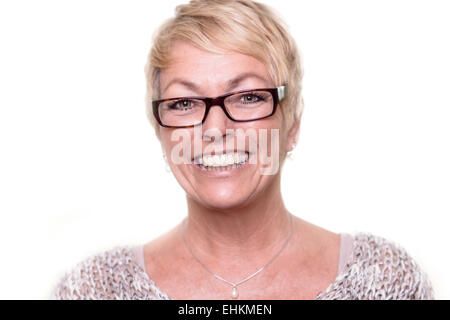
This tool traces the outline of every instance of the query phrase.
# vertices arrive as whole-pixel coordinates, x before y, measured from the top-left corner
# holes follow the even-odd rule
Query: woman
[[[143,246],[115,248],[89,258],[81,263],[61,280],[52,296],[58,299],[433,299],[432,288],[426,276],[404,250],[385,239],[368,234],[337,234],[311,224],[293,215],[284,205],[280,189],[281,168],[287,153],[293,150],[298,138],[303,105],[301,97],[302,70],[296,45],[278,18],[267,6],[247,0],[193,0],[188,4],[177,7],[176,16],[165,23],[157,32],[147,65],[148,99],[151,103],[148,114],[162,147],[165,158],[175,177],[187,194],[188,216],[169,232]]]

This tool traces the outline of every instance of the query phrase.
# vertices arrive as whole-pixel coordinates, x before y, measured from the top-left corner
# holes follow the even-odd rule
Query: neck
[[[279,174],[269,186],[257,196],[243,206],[227,209],[213,209],[203,206],[192,198],[188,198],[188,216],[185,227],[185,239],[194,250],[203,256],[220,259],[233,257],[240,258],[256,259],[260,256],[264,257],[267,253],[276,250],[286,239],[291,229],[290,214],[285,207],[282,198],[280,188],[280,177]]]

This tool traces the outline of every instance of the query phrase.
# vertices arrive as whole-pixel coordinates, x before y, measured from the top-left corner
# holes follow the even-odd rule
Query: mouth
[[[242,151],[238,151],[236,152],[230,152],[219,155],[205,155],[198,157],[194,158],[194,165],[204,171],[224,171],[236,169],[241,167],[248,163],[249,157],[249,153]]]

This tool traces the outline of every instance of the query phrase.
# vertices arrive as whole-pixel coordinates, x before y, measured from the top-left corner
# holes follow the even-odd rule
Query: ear
[[[286,152],[292,151],[295,147],[298,141],[300,130],[301,119],[303,111],[303,98],[301,98],[301,104],[300,113],[295,115],[294,114],[294,119],[292,123],[291,127],[288,132],[286,148]]]

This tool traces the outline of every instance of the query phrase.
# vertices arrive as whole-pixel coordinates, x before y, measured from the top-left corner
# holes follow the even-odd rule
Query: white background
[[[144,98],[145,94],[144,66],[154,29],[166,18],[172,16],[174,6],[182,1],[1,1],[0,3],[0,297],[4,299],[47,299],[57,280],[75,264],[89,255],[117,245],[142,244],[177,224],[186,214],[184,193],[170,173],[166,172],[159,145],[145,116]],[[305,71],[304,84],[305,106],[299,144],[283,175],[283,193],[289,210],[300,217],[335,232],[370,232],[401,244],[416,259],[432,280],[437,298],[450,299],[449,253],[450,177],[449,162],[450,82],[449,9],[447,1],[360,1],[277,1],[265,1],[275,7],[288,24],[303,54]]]

